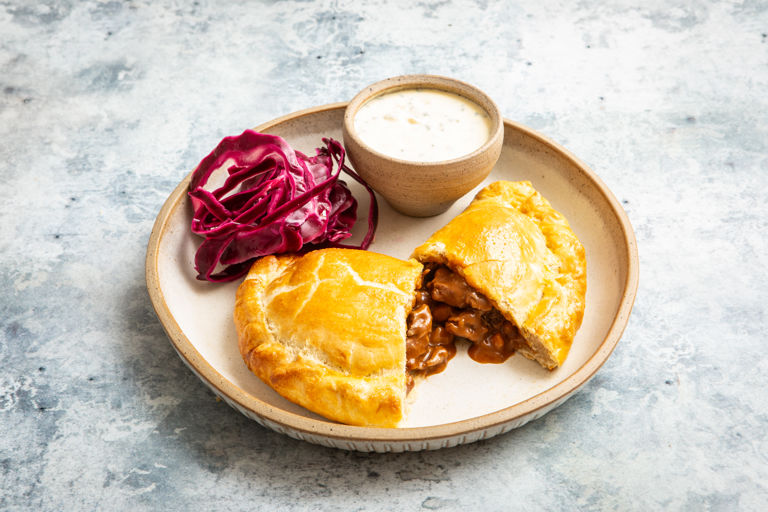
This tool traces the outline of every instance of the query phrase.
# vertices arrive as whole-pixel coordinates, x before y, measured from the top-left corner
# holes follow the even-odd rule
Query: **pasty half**
[[[492,308],[482,303],[476,308],[465,298],[462,305],[454,307],[453,315],[457,319],[455,308],[464,308],[468,334],[485,329],[476,346],[483,350],[500,353],[501,359],[516,351],[550,369],[560,366],[566,358],[584,313],[586,286],[586,262],[584,249],[564,217],[526,181],[518,182],[498,181],[481,190],[466,209],[414,251],[413,257],[427,265],[427,285],[432,287],[430,300],[435,298],[435,287],[439,294],[451,296],[450,282],[458,287],[465,286],[490,302]],[[513,332],[513,325],[522,337]]]
[[[256,261],[238,290],[234,314],[241,353],[247,365],[259,378],[288,399],[330,419],[353,425],[393,427],[402,419],[406,393],[406,320],[413,306],[415,290],[421,279],[422,265],[413,260],[405,261],[372,252],[344,249],[323,249],[300,255],[267,256]]]

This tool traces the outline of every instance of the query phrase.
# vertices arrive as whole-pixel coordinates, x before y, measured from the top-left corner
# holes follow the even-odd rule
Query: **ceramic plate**
[[[282,398],[247,369],[239,354],[232,312],[237,283],[217,284],[196,281],[192,258],[200,239],[190,233],[191,206],[186,195],[189,176],[170,194],[157,218],[149,242],[146,263],[147,284],[153,305],[176,351],[193,372],[228,404],[262,425],[295,438],[337,448],[366,451],[395,451],[433,449],[471,442],[504,433],[537,418],[561,404],[590,379],[611,354],[628,320],[638,284],[638,259],[634,236],[625,212],[597,176],[564,149],[531,130],[507,120],[501,158],[482,187],[495,180],[529,180],[568,220],[586,249],[588,284],[584,319],[565,364],[552,373],[517,354],[501,365],[474,363],[461,348],[445,372],[430,377],[414,389],[407,418],[399,429],[356,427],[330,422]],[[464,209],[474,194],[474,190],[440,215],[422,220],[401,215],[380,200],[379,228],[370,250],[404,258],[430,235]],[[296,149],[312,155],[324,136],[340,139],[345,103],[304,110],[261,125],[256,130],[282,136]],[[360,204],[354,239],[359,239],[367,226],[368,196],[353,180],[346,180]]]

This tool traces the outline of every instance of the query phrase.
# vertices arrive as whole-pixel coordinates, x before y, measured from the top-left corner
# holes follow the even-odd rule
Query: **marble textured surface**
[[[0,459],[0,510],[238,509],[261,510],[761,510],[768,499],[768,410],[765,347],[768,294],[768,4],[759,0],[614,2],[369,1],[198,2],[0,0]],[[263,429],[217,400],[177,358],[154,313],[144,285],[144,254],[154,217],[177,182],[224,136],[301,108],[349,99],[361,86],[388,76],[418,72],[444,74],[469,81],[491,94],[506,115],[563,144],[593,168],[621,200],[636,230],[641,262],[640,289],[629,326],[611,359],[585,388],[556,411],[508,435],[444,451],[390,455],[351,453],[305,444]]]

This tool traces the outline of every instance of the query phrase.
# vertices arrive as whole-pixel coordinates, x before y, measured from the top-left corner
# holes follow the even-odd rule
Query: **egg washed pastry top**
[[[256,261],[238,290],[234,314],[241,353],[249,369],[284,397],[330,419],[352,425],[394,427],[402,419],[406,393],[405,350],[407,317],[413,305],[414,291],[421,278],[422,265],[413,260],[405,261],[372,252],[346,249],[323,249],[300,255],[267,256]]]
[[[466,209],[414,251],[412,256],[423,263],[433,262],[447,265],[465,279],[469,285],[487,297],[501,314],[518,327],[528,346],[517,349],[525,356],[537,361],[547,369],[554,369],[564,363],[584,313],[586,286],[586,262],[584,249],[564,217],[526,181],[518,182],[498,181],[482,189]]]

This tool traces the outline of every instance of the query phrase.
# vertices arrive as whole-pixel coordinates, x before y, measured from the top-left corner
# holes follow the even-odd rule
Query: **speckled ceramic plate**
[[[589,380],[612,353],[628,321],[638,283],[638,259],[635,239],[625,212],[598,177],[563,148],[521,125],[506,120],[502,155],[488,179],[477,188],[497,179],[528,180],[566,216],[586,249],[588,265],[588,287],[584,319],[565,365],[550,373],[536,363],[516,355],[502,365],[476,364],[461,349],[443,373],[434,375],[418,386],[405,422],[399,429],[356,427],[330,422],[284,399],[249,372],[239,355],[232,314],[237,283],[221,285],[196,281],[192,258],[200,240],[190,233],[191,208],[186,193],[189,176],[172,192],[157,217],[149,243],[146,262],[147,284],[153,305],[172,343],[184,362],[218,395],[236,409],[262,425],[295,438],[337,448],[366,451],[396,451],[433,449],[457,445],[495,436],[521,426],[558,406]],[[379,226],[372,250],[404,259],[433,232],[459,213],[474,195],[474,190],[443,214],[425,220],[401,216],[381,200]],[[345,104],[332,104],[294,113],[259,126],[255,129],[283,136],[294,148],[308,153],[321,144],[320,137],[329,136],[340,140]],[[347,180],[360,203],[359,212],[367,214],[367,194],[355,183]],[[358,239],[368,223],[362,217],[358,222]]]

